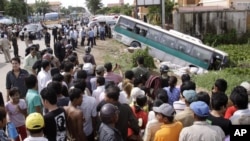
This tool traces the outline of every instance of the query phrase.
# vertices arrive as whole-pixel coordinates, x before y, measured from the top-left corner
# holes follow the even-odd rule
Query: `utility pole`
[[[165,0],[163,0],[161,1],[162,9],[162,28],[165,29]]]

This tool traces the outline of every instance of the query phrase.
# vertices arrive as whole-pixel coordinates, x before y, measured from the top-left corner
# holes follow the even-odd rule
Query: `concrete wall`
[[[245,34],[247,30],[250,31],[250,11],[246,11],[226,10],[220,10],[218,11],[197,11],[183,12],[179,12],[177,11],[173,12],[173,21],[174,29],[181,32],[194,36],[203,38],[202,37],[203,35],[207,33],[220,34],[231,30],[232,29],[236,29],[238,35]]]

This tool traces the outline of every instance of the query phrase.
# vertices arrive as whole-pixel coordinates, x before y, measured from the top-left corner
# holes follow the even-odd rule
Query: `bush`
[[[249,39],[250,35],[250,32],[247,32],[243,34],[239,37],[237,37],[237,33],[235,29],[234,29],[230,30],[230,31],[223,34],[218,35],[212,34],[214,33],[209,33],[205,35],[204,36],[203,42],[211,46],[216,46],[226,44],[245,44],[249,42],[250,38]]]
[[[132,67],[136,67],[137,65],[136,61],[137,57],[141,57],[140,56],[144,57],[144,63],[145,67],[150,68],[148,69],[152,69],[151,70],[156,68],[153,57],[148,53],[149,49],[147,46],[145,49],[139,49],[135,51],[132,55]]]

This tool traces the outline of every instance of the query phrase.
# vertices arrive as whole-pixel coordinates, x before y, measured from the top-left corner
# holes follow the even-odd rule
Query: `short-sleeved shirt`
[[[16,105],[9,101],[6,103],[5,107],[6,109],[11,122],[14,123],[15,127],[19,127],[25,125],[25,117],[22,113],[17,111],[17,105],[21,108],[20,109],[24,110],[28,108],[27,107],[26,103],[24,99],[20,99],[18,105],[17,103]]]
[[[84,129],[83,129],[85,134],[87,135],[85,136],[88,136],[93,132],[92,117],[96,117],[97,116],[96,105],[97,107],[96,101],[94,97],[86,96],[88,95],[83,95],[83,101],[80,107],[83,112],[83,115],[85,119],[84,125]]]
[[[181,123],[179,122],[175,122],[171,124],[165,124],[161,126],[161,129],[156,132],[154,141],[178,141],[180,132],[181,132],[182,128],[183,128]]]
[[[84,63],[91,63],[92,65],[96,65],[95,59],[93,55],[89,53],[86,53],[83,58]]]
[[[25,84],[25,76],[26,78],[29,74],[26,70],[22,69],[20,69],[20,73],[19,73],[18,77],[16,77],[13,71],[13,70],[8,72],[6,76],[6,89],[11,89],[13,87],[18,87],[18,88],[20,92],[20,96],[21,98],[25,98],[27,90],[27,88]]]
[[[179,141],[214,141],[222,141],[225,137],[225,135],[222,129],[218,126],[210,125],[208,122],[204,121],[195,121],[193,125],[188,127],[183,128],[181,132],[179,137]]]
[[[26,96],[26,100],[28,108],[27,107],[28,114],[30,114],[36,112],[35,106],[36,107],[37,106],[40,106],[41,107],[41,111],[42,111],[42,104],[40,96],[38,93],[38,91],[31,89],[29,89]]]
[[[172,88],[168,87],[165,87],[164,90],[167,91],[168,96],[169,98],[168,99],[168,103],[171,105],[173,105],[174,102],[179,100],[180,96],[180,89],[175,87],[175,89],[174,87],[171,91],[170,89]]]
[[[44,134],[48,139],[50,141],[66,141],[67,138],[66,133],[66,124],[67,126],[66,119],[66,113],[64,109],[62,108],[56,108],[58,109],[49,112],[45,115],[44,116],[45,125],[44,130]]]
[[[108,72],[105,74],[104,75],[105,80],[110,81],[112,81],[116,83],[114,84],[118,84],[117,85],[121,82],[123,78],[119,75],[113,72]]]
[[[99,141],[123,141],[121,134],[118,129],[109,126],[103,123],[100,125],[99,132]]]

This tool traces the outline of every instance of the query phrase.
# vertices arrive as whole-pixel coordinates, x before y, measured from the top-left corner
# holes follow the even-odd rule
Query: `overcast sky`
[[[60,1],[62,4],[62,6],[67,7],[70,5],[73,6],[78,6],[85,5],[85,0],[47,0],[50,1]],[[109,3],[116,3],[120,0],[102,0],[102,2],[105,6]],[[124,0],[125,5],[126,3],[133,4],[133,1],[135,0]],[[28,3],[35,3],[35,0],[27,0]]]

